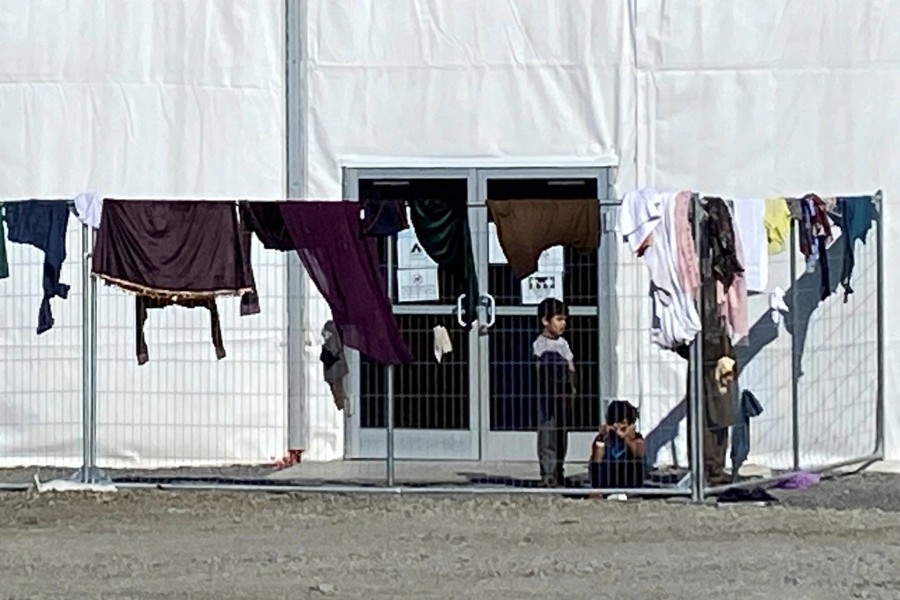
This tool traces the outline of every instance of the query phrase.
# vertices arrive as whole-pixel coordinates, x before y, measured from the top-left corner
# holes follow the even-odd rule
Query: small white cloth
[[[768,252],[768,242],[765,224],[765,199],[735,199],[733,209],[736,230],[742,244],[743,254],[744,279],[748,291],[759,292],[765,292],[768,284],[769,257]]]
[[[779,328],[783,319],[783,313],[788,313],[789,309],[784,300],[785,291],[781,287],[776,286],[773,291],[769,294],[769,303],[770,315],[776,327]]]
[[[441,363],[443,355],[451,353],[453,349],[452,343],[447,330],[444,326],[438,325],[433,328],[434,342],[433,348],[435,357],[438,363]]]
[[[74,199],[74,203],[79,220],[95,229],[99,229],[102,215],[103,198],[95,192],[85,192],[77,195]]]

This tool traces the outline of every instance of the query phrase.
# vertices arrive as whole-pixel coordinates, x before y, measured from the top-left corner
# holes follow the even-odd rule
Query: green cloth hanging
[[[426,254],[441,267],[457,275],[464,282],[464,289],[458,291],[458,294],[465,294],[462,319],[468,326],[477,319],[480,298],[477,275],[472,247],[471,233],[468,221],[468,207],[465,201],[454,202],[438,199],[418,199],[410,202],[412,224],[419,242]]]
[[[4,279],[9,277],[9,271],[6,250],[6,236],[4,224],[4,212],[2,206],[0,206],[0,279]]]

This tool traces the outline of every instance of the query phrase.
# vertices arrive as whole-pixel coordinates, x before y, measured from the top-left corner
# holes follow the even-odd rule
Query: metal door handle
[[[482,297],[483,303],[486,309],[487,317],[487,321],[484,327],[489,328],[493,327],[496,321],[496,302],[494,297],[488,293],[483,293]]]
[[[463,302],[467,295],[462,293],[457,300],[457,304],[456,313],[458,322],[461,327],[466,327],[466,323],[464,319],[464,315]]]

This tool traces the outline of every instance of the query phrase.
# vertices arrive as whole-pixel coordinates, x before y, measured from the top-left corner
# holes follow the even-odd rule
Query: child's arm
[[[636,433],[633,425],[631,425],[622,432],[619,433],[629,450],[635,458],[643,458],[645,451],[643,437]]]
[[[594,440],[592,444],[590,463],[601,463],[605,455],[605,434],[599,434]]]

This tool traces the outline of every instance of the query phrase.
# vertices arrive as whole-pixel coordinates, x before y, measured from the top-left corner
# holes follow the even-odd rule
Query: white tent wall
[[[285,197],[284,4],[281,0],[107,0],[32,1],[2,0],[0,4],[0,131],[0,199],[69,198],[89,188],[107,197],[172,199],[279,198]],[[217,363],[209,338],[209,322],[205,312],[171,308],[151,314],[146,332],[152,361],[138,368],[134,356],[134,305],[129,295],[102,286],[99,299],[98,352],[99,461],[104,467],[158,467],[189,464],[257,463],[283,457],[287,444],[285,257],[254,249],[254,267],[263,302],[261,315],[239,318],[237,300],[219,300],[227,358]],[[69,300],[53,300],[56,327],[38,338],[34,330],[40,296],[41,254],[32,248],[9,244],[11,278],[0,283],[0,404],[4,416],[0,430],[0,467],[28,464],[80,465],[81,405],[81,231],[72,217],[62,280],[74,285]]]
[[[891,151],[892,123],[899,123],[897,110],[887,100],[900,91],[900,71],[891,56],[900,51],[900,37],[885,24],[900,16],[900,6],[885,0],[807,3],[778,0],[717,3],[653,2],[422,0],[313,0],[307,4],[306,88],[309,110],[305,125],[308,196],[333,199],[341,196],[341,167],[433,167],[616,166],[618,194],[643,185],[694,190],[727,196],[764,197],[817,191],[823,194],[873,193],[880,185],[890,202],[900,155]],[[618,339],[619,393],[641,399],[644,429],[652,429],[679,403],[685,380],[683,362],[650,346],[648,334],[647,277],[642,264],[620,253],[617,287],[620,331]],[[802,408],[816,422],[803,426],[804,460],[817,462],[870,452],[874,437],[874,413],[846,425],[862,433],[854,448],[843,442],[848,431],[840,424],[842,395],[862,390],[873,396],[874,382],[851,379],[838,393],[815,389],[815,369],[804,374],[804,399],[827,395],[826,404]],[[308,366],[310,414],[309,458],[331,459],[343,456],[338,430],[342,425],[313,360]],[[790,406],[781,402],[766,404],[767,413],[754,427],[753,458],[780,467],[791,460]],[[790,340],[785,334],[750,365],[743,381],[763,397],[790,397]],[[844,305],[836,299],[818,310],[809,335],[823,347],[825,332],[815,326],[852,317],[861,296]],[[887,318],[888,391],[900,380],[894,363],[900,349],[895,319]],[[887,393],[888,456],[900,458],[900,414]],[[861,250],[858,261],[872,267],[858,274],[858,288],[874,289],[874,243]],[[307,326],[312,340],[328,314],[320,298],[313,298]],[[790,286],[788,253],[773,258],[773,285]],[[751,299],[751,324],[766,313],[765,297]],[[853,327],[872,328],[873,307],[858,313]],[[898,217],[886,210],[886,238],[897,231]],[[870,374],[872,367],[857,347],[852,357]],[[886,246],[887,262],[899,251],[890,242]],[[890,298],[895,284],[888,283],[884,293]]]
[[[706,3],[679,0],[663,3],[637,2],[638,108],[638,184],[682,188],[731,197],[797,196],[812,190],[823,195],[869,195],[881,186],[886,193],[884,262],[892,264],[900,251],[896,241],[900,217],[892,209],[892,195],[900,183],[900,153],[896,152],[893,131],[900,123],[900,108],[886,100],[900,93],[900,35],[888,25],[900,19],[900,4],[884,0],[814,2],[776,0]],[[855,345],[840,349],[829,344],[829,335],[839,338],[835,325],[863,333],[874,329],[875,246],[869,243],[857,252],[856,293],[846,305],[834,296],[813,312],[801,378],[803,461],[810,463],[865,455],[873,449],[875,413],[874,348]],[[886,451],[888,458],[900,459],[900,414],[896,400],[900,322],[888,311],[884,330],[886,353]],[[753,436],[753,456],[776,465],[788,464],[789,405],[770,403]],[[783,335],[756,364],[749,365],[744,383],[750,387],[765,380],[773,387],[759,394],[762,401],[790,387],[790,341]],[[787,258],[779,255],[774,278],[786,290]],[[751,299],[751,324],[767,309],[765,298]],[[884,298],[894,298],[897,284],[889,275],[884,282]],[[837,387],[829,368],[849,375]],[[868,413],[853,407],[863,400],[872,408]],[[835,363],[809,358],[817,352]],[[634,183],[620,181],[621,192]],[[778,364],[777,375],[765,373]],[[855,441],[847,431],[859,432]]]
[[[900,91],[900,36],[887,25],[900,17],[900,6],[888,0],[797,2],[766,0],[720,3],[569,0],[310,0],[304,4],[303,197],[340,199],[342,167],[616,166],[619,195],[640,184],[746,197],[804,193],[869,193],[882,186],[889,205],[900,158],[890,145],[899,110],[887,101]],[[285,109],[284,2],[269,0],[0,1],[0,107],[0,198],[65,198],[89,188],[111,197],[198,198],[279,198],[285,196]],[[215,363],[205,316],[175,309],[149,319],[150,364],[138,369],[133,358],[132,306],[125,295],[106,288],[100,297],[100,454],[104,466],[152,466],[263,461],[283,455],[287,436],[285,259],[256,251],[254,267],[263,296],[262,315],[240,319],[235,304],[222,302],[227,360]],[[38,253],[11,244],[12,295],[0,294],[0,403],[13,420],[0,433],[0,454],[8,464],[78,464],[80,367],[79,248],[73,223],[63,280],[75,285],[69,301],[54,301],[57,327],[38,339],[33,326],[39,298]],[[627,257],[619,258],[619,392],[641,399],[645,428],[653,428],[680,400],[685,366],[650,346],[646,334],[646,274],[640,263]],[[305,459],[326,460],[343,457],[343,422],[320,375],[316,340],[329,311],[311,286],[306,320]],[[755,428],[753,453],[766,463],[786,464],[790,445],[783,407],[766,406],[768,421]],[[900,323],[888,316],[886,331],[887,390],[896,389]],[[763,365],[784,365],[790,343],[784,335],[744,377],[761,386]],[[888,456],[900,458],[900,412],[887,392]],[[868,448],[838,448],[826,429],[809,459],[832,458]],[[819,418],[839,422],[841,398],[832,394],[826,406],[807,408]],[[821,307],[816,318],[835,322],[855,307],[834,302]],[[765,377],[767,392],[783,394],[791,379],[783,370]],[[899,217],[886,210],[886,238],[897,237]],[[786,278],[787,256],[776,256],[775,278]],[[859,287],[874,286],[872,269],[860,274]],[[668,361],[662,373],[645,374],[646,365]],[[753,300],[751,322],[765,311],[764,302]],[[868,244],[858,260],[872,262],[875,248]],[[888,242],[885,255],[889,265],[899,250]],[[885,282],[889,299],[897,283]]]
[[[455,0],[310,0],[307,15],[307,87],[309,113],[306,125],[308,197],[336,199],[342,195],[341,167],[555,166],[616,165],[621,151],[632,156],[634,106],[627,5],[623,3],[598,3],[588,0],[546,2]],[[343,457],[342,417],[335,410],[315,356],[311,355],[307,377],[310,426],[304,458],[327,460]],[[320,297],[313,294],[308,325],[310,340],[317,336],[328,311]]]

